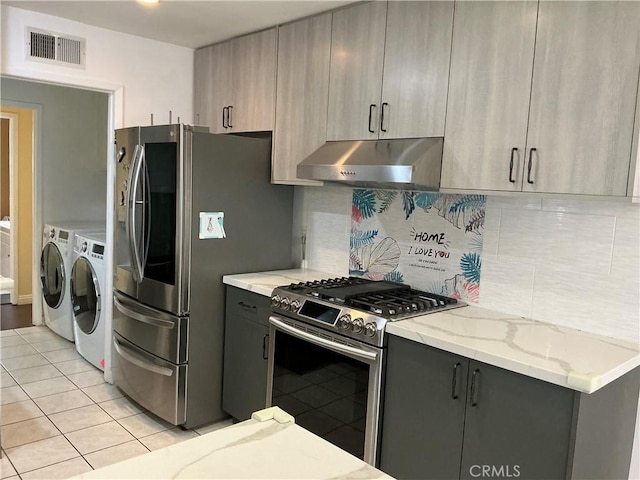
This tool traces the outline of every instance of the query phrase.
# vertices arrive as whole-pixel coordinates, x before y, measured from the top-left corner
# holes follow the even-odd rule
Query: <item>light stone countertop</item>
[[[76,479],[196,479],[388,479],[392,478],[294,423],[280,423],[275,420],[258,421],[248,420],[229,427],[80,475]]]
[[[560,326],[471,306],[455,309],[388,323],[385,328],[387,333],[405,338],[525,375],[585,393],[592,393],[640,365],[640,347],[636,344]]]
[[[295,283],[341,277],[340,275],[308,269],[293,269],[289,270],[269,271],[266,272],[228,275],[223,276],[223,283],[270,297],[274,288]]]
[[[640,345],[560,326],[472,306],[467,306],[455,309],[388,323],[386,327],[387,333],[405,338],[538,379],[586,393],[592,393],[640,365]],[[310,270],[295,269],[288,270],[224,276],[224,283],[267,296],[271,295],[273,288],[295,282],[335,277],[340,275]]]

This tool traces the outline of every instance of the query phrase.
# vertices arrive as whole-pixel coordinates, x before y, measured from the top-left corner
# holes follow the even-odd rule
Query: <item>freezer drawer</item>
[[[181,364],[188,361],[188,317],[178,317],[144,305],[116,291],[114,295],[114,307],[113,330],[138,347],[156,356],[175,364]]]
[[[135,401],[156,415],[175,425],[180,425],[186,423],[186,391],[187,365],[175,365],[145,352],[123,338],[118,334],[114,332],[113,343],[113,380],[116,385]]]

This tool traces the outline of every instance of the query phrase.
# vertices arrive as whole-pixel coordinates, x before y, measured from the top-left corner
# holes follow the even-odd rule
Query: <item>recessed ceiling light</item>
[[[159,0],[136,0],[140,3],[145,4],[155,4],[159,3]]]

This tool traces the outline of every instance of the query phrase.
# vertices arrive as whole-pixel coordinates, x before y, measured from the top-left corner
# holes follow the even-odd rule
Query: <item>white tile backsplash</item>
[[[503,312],[541,320],[622,339],[639,342],[640,332],[640,205],[624,201],[609,200],[549,198],[521,195],[521,196],[488,196],[483,241],[483,263],[480,287],[480,306]],[[348,271],[349,241],[352,188],[330,185],[322,187],[303,187],[297,193],[302,200],[296,204],[300,225],[307,225],[307,267],[346,275]]]

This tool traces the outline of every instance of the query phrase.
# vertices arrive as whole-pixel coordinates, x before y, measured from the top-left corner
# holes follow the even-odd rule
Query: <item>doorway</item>
[[[15,204],[20,205],[19,212],[10,215],[12,227],[18,222],[26,221],[29,232],[28,238],[19,230],[19,240],[11,242],[22,250],[11,258],[27,257],[28,269],[27,274],[22,267],[16,269],[19,278],[14,277],[15,305],[33,303],[33,324],[42,324],[43,308],[40,281],[40,255],[43,239],[43,227],[48,224],[105,223],[108,183],[107,164],[109,141],[108,125],[111,121],[109,93],[2,77],[2,112],[31,108],[32,124],[29,128],[18,128],[18,136],[29,135],[32,157],[27,163],[33,167],[28,180],[33,193],[28,198],[30,216],[23,207],[25,178],[18,180],[18,196],[11,189],[11,196],[16,198]],[[24,151],[20,143],[18,150],[22,161]]]

